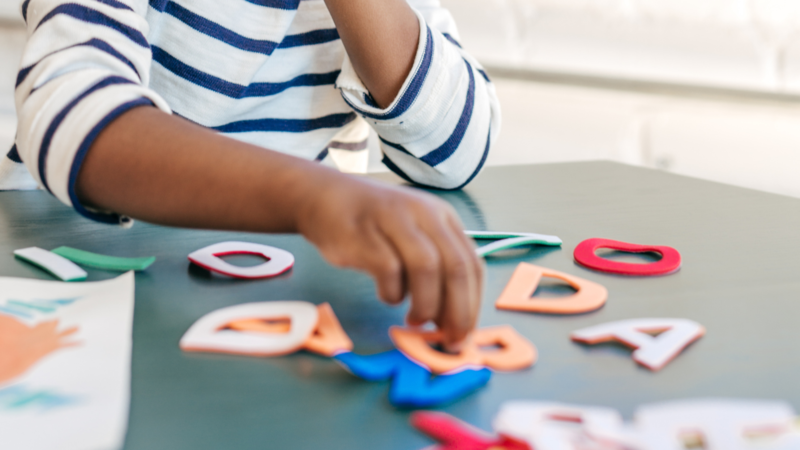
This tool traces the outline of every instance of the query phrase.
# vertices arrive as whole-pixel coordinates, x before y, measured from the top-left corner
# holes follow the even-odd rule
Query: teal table
[[[561,236],[564,248],[541,247],[489,258],[481,325],[510,324],[537,345],[541,358],[533,369],[511,374],[496,374],[485,389],[441,409],[487,430],[501,403],[513,399],[534,399],[612,406],[628,417],[638,404],[678,398],[712,396],[785,399],[800,409],[800,348],[797,331],[800,320],[800,200],[610,163],[583,163],[490,168],[462,192],[437,193],[455,206],[469,229],[536,232]],[[48,275],[11,257],[12,250],[33,245],[49,249],[64,245],[116,256],[157,256],[159,260],[144,273],[137,274],[132,371],[132,402],[125,450],[284,449],[419,449],[432,443],[408,426],[408,411],[395,410],[387,401],[388,384],[363,382],[349,375],[331,360],[305,353],[270,359],[181,353],[177,341],[191,324],[209,311],[237,303],[272,300],[300,300],[330,303],[361,354],[389,350],[388,326],[401,324],[406,310],[380,304],[368,276],[330,267],[302,237],[184,230],[138,223],[128,230],[91,223],[42,192],[0,193],[1,275],[50,279]],[[520,261],[533,263],[596,281],[609,288],[609,302],[597,312],[574,316],[550,316],[497,311],[492,305]],[[569,341],[570,331],[608,321],[646,317],[679,317],[699,321],[708,333],[659,373],[651,373],[632,362],[630,351],[618,345],[582,346]],[[574,264],[571,252],[580,241],[594,237],[675,247],[683,254],[683,268],[674,275],[652,278],[628,278],[595,273]],[[297,257],[294,269],[274,280],[240,281],[215,276],[190,266],[185,256],[206,245],[232,239],[268,244],[289,250]],[[115,273],[89,269],[89,281],[111,278]],[[544,285],[548,296],[565,290],[558,285]]]

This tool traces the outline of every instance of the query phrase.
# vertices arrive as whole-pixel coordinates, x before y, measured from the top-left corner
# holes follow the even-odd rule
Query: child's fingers
[[[482,300],[484,276],[484,262],[482,258],[478,257],[475,251],[476,247],[475,242],[465,234],[463,225],[455,213],[449,216],[449,224],[455,236],[458,236],[468,250],[472,268],[477,284],[474,297],[471,297],[472,302],[470,304],[473,319],[474,319],[473,327],[477,324],[477,320],[479,315]]]
[[[395,248],[402,258],[406,283],[411,295],[411,307],[407,316],[407,322],[413,326],[421,325],[434,319],[438,316],[442,299],[442,263],[438,248],[425,233],[420,230],[412,219],[405,216],[387,221],[384,225]]]
[[[372,275],[377,285],[379,298],[386,303],[394,305],[402,302],[406,291],[403,280],[403,265],[402,260],[385,235],[375,228],[367,232],[369,239],[364,240],[360,247],[361,259],[367,265],[363,269]]]
[[[403,301],[405,293],[405,288],[403,284],[403,268],[401,259],[395,250],[389,243],[386,237],[374,226],[370,225],[351,234],[349,238],[338,238],[334,244],[319,248],[325,257],[333,266],[350,268],[368,273],[375,280],[378,297],[383,301],[390,304],[397,304]]]
[[[444,342],[445,346],[456,344],[462,341],[474,327],[476,316],[474,305],[479,299],[478,286],[473,258],[475,254],[471,248],[465,245],[446,223],[438,222],[432,226],[430,232],[442,256],[444,284],[444,302],[435,321],[444,335]]]
[[[473,242],[465,236],[455,211],[445,202],[433,196],[401,188],[365,187],[356,182],[357,186],[346,186],[343,192],[335,191],[317,197],[304,211],[314,211],[314,214],[303,214],[299,227],[307,238],[316,244],[329,262],[340,267],[348,267],[369,273],[375,280],[379,296],[383,301],[393,304],[401,302],[408,291],[413,299],[407,319],[410,324],[417,325],[433,320],[444,334],[444,344],[450,348],[465,338],[475,325],[479,308],[482,282],[482,266],[475,253]]]

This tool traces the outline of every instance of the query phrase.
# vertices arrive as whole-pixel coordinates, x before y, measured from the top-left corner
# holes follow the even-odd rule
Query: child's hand
[[[407,318],[410,325],[421,325],[431,320],[444,332],[445,344],[450,351],[457,351],[459,345],[476,324],[482,291],[483,267],[475,252],[474,244],[464,233],[459,218],[449,204],[432,195],[406,188],[383,185],[369,180],[350,177],[336,177],[335,182],[327,184],[308,194],[298,213],[297,225],[301,233],[319,248],[324,257],[333,265],[365,271],[375,278],[380,298],[390,304],[398,304],[410,293],[412,305]]]

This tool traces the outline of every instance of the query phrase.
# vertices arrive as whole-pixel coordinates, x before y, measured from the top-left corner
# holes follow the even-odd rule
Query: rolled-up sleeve
[[[168,113],[171,109],[161,97],[148,87],[152,53],[146,38],[148,26],[144,18],[147,8],[147,0],[28,0],[22,6],[29,36],[16,85],[15,97],[18,119],[16,146],[19,157],[37,182],[64,203],[73,207],[82,215],[101,222],[118,223],[121,217],[110,212],[92,210],[80,204],[75,193],[75,184],[81,164],[93,141],[108,124],[123,113],[137,106],[153,105]]]
[[[440,7],[437,0],[408,1],[415,8],[420,24],[419,44],[412,69],[394,102],[385,109],[378,108],[346,57],[337,84],[346,102],[372,126],[379,136],[385,165],[394,172],[408,181],[425,186],[443,189],[459,189],[471,181],[481,170],[486,160],[492,144],[500,131],[501,113],[494,86],[477,61],[460,47],[455,24],[450,13]]]

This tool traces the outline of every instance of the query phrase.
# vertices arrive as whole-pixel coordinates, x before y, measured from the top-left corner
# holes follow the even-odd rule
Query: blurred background
[[[800,0],[441,0],[459,22],[462,44],[484,64],[496,85],[503,109],[503,129],[487,164],[498,165],[606,159],[787,195],[800,197]],[[11,147],[15,128],[13,89],[25,35],[19,11],[19,0],[0,0],[0,150]],[[373,142],[369,170],[385,170]]]

